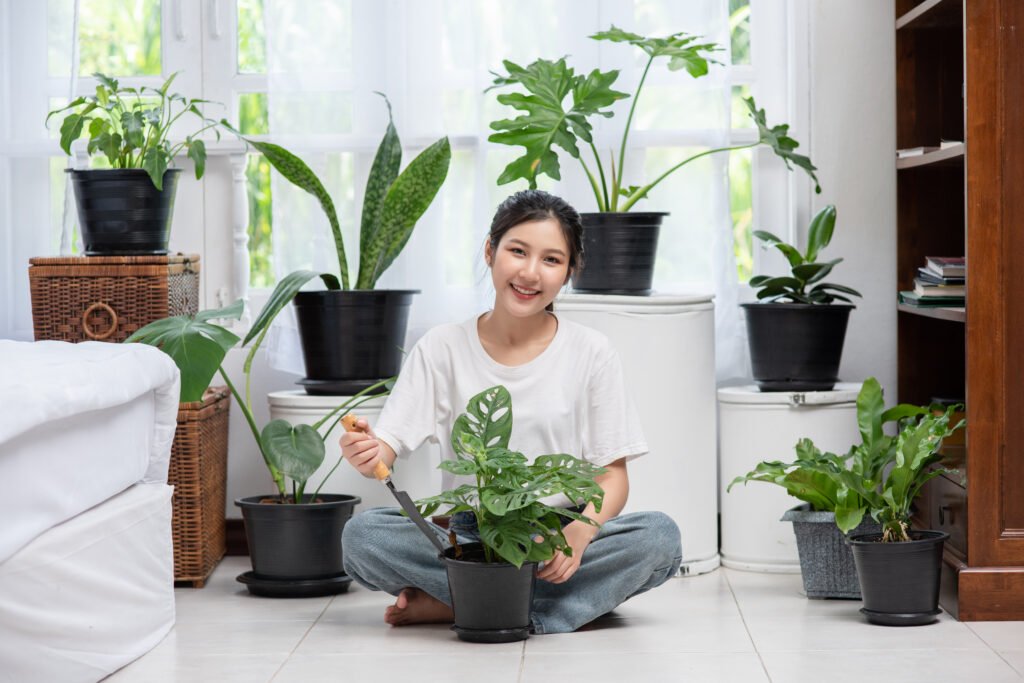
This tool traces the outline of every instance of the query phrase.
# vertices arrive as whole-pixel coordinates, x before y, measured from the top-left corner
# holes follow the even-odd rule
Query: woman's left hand
[[[572,550],[572,557],[559,552],[550,560],[545,563],[543,567],[537,574],[537,578],[557,584],[566,582],[575,574],[581,564],[584,552],[600,528],[578,521],[573,521],[564,528],[563,532]]]

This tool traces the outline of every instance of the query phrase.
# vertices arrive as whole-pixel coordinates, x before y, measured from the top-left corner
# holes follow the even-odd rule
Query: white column
[[[246,170],[248,158],[246,153],[229,155],[232,174],[232,252],[233,278],[232,282],[234,298],[242,298],[245,307],[241,322],[242,327],[247,328],[251,321],[249,302],[250,264],[248,246],[249,205],[247,193]]]

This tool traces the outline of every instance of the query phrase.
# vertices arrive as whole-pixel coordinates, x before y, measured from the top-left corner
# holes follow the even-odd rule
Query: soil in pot
[[[911,541],[898,543],[881,543],[881,533],[851,535],[850,542],[859,578],[864,605],[861,611],[871,623],[896,626],[924,625],[936,621],[941,611],[938,607],[943,545],[949,534],[941,531],[910,531]]]
[[[277,496],[255,496],[239,499],[234,502],[242,511],[253,570],[238,578],[249,586],[251,593],[266,595],[273,591],[275,597],[302,597],[318,594],[322,595],[340,592],[348,587],[343,566],[341,532],[361,499],[356,496],[341,494],[320,494],[316,503],[283,505]],[[253,591],[253,584],[264,592]]]
[[[485,563],[482,543],[460,545],[460,559],[455,559],[456,548],[448,548],[441,557],[446,566],[454,616],[454,630],[460,639],[471,642],[496,643],[524,640],[528,637],[537,563],[533,562],[525,563],[519,568],[506,562]]]

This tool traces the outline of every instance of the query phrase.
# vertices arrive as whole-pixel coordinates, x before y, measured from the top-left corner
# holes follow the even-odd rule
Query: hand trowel
[[[446,547],[430,525],[421,515],[407,492],[397,490],[391,478],[391,472],[388,467],[383,461],[379,461],[374,470],[374,476],[380,481],[386,485],[408,516],[430,540],[440,553],[444,553]],[[355,425],[359,417],[349,414],[342,418],[341,422],[346,431],[364,431]]]

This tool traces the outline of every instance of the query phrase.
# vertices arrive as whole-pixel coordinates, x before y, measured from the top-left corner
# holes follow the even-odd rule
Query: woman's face
[[[491,268],[493,282],[496,294],[495,309],[501,308],[515,317],[526,317],[543,311],[547,305],[553,301],[569,276],[569,248],[557,219],[549,218],[519,224],[509,229],[502,237],[496,249],[492,250],[488,242],[486,249],[487,260]]]

